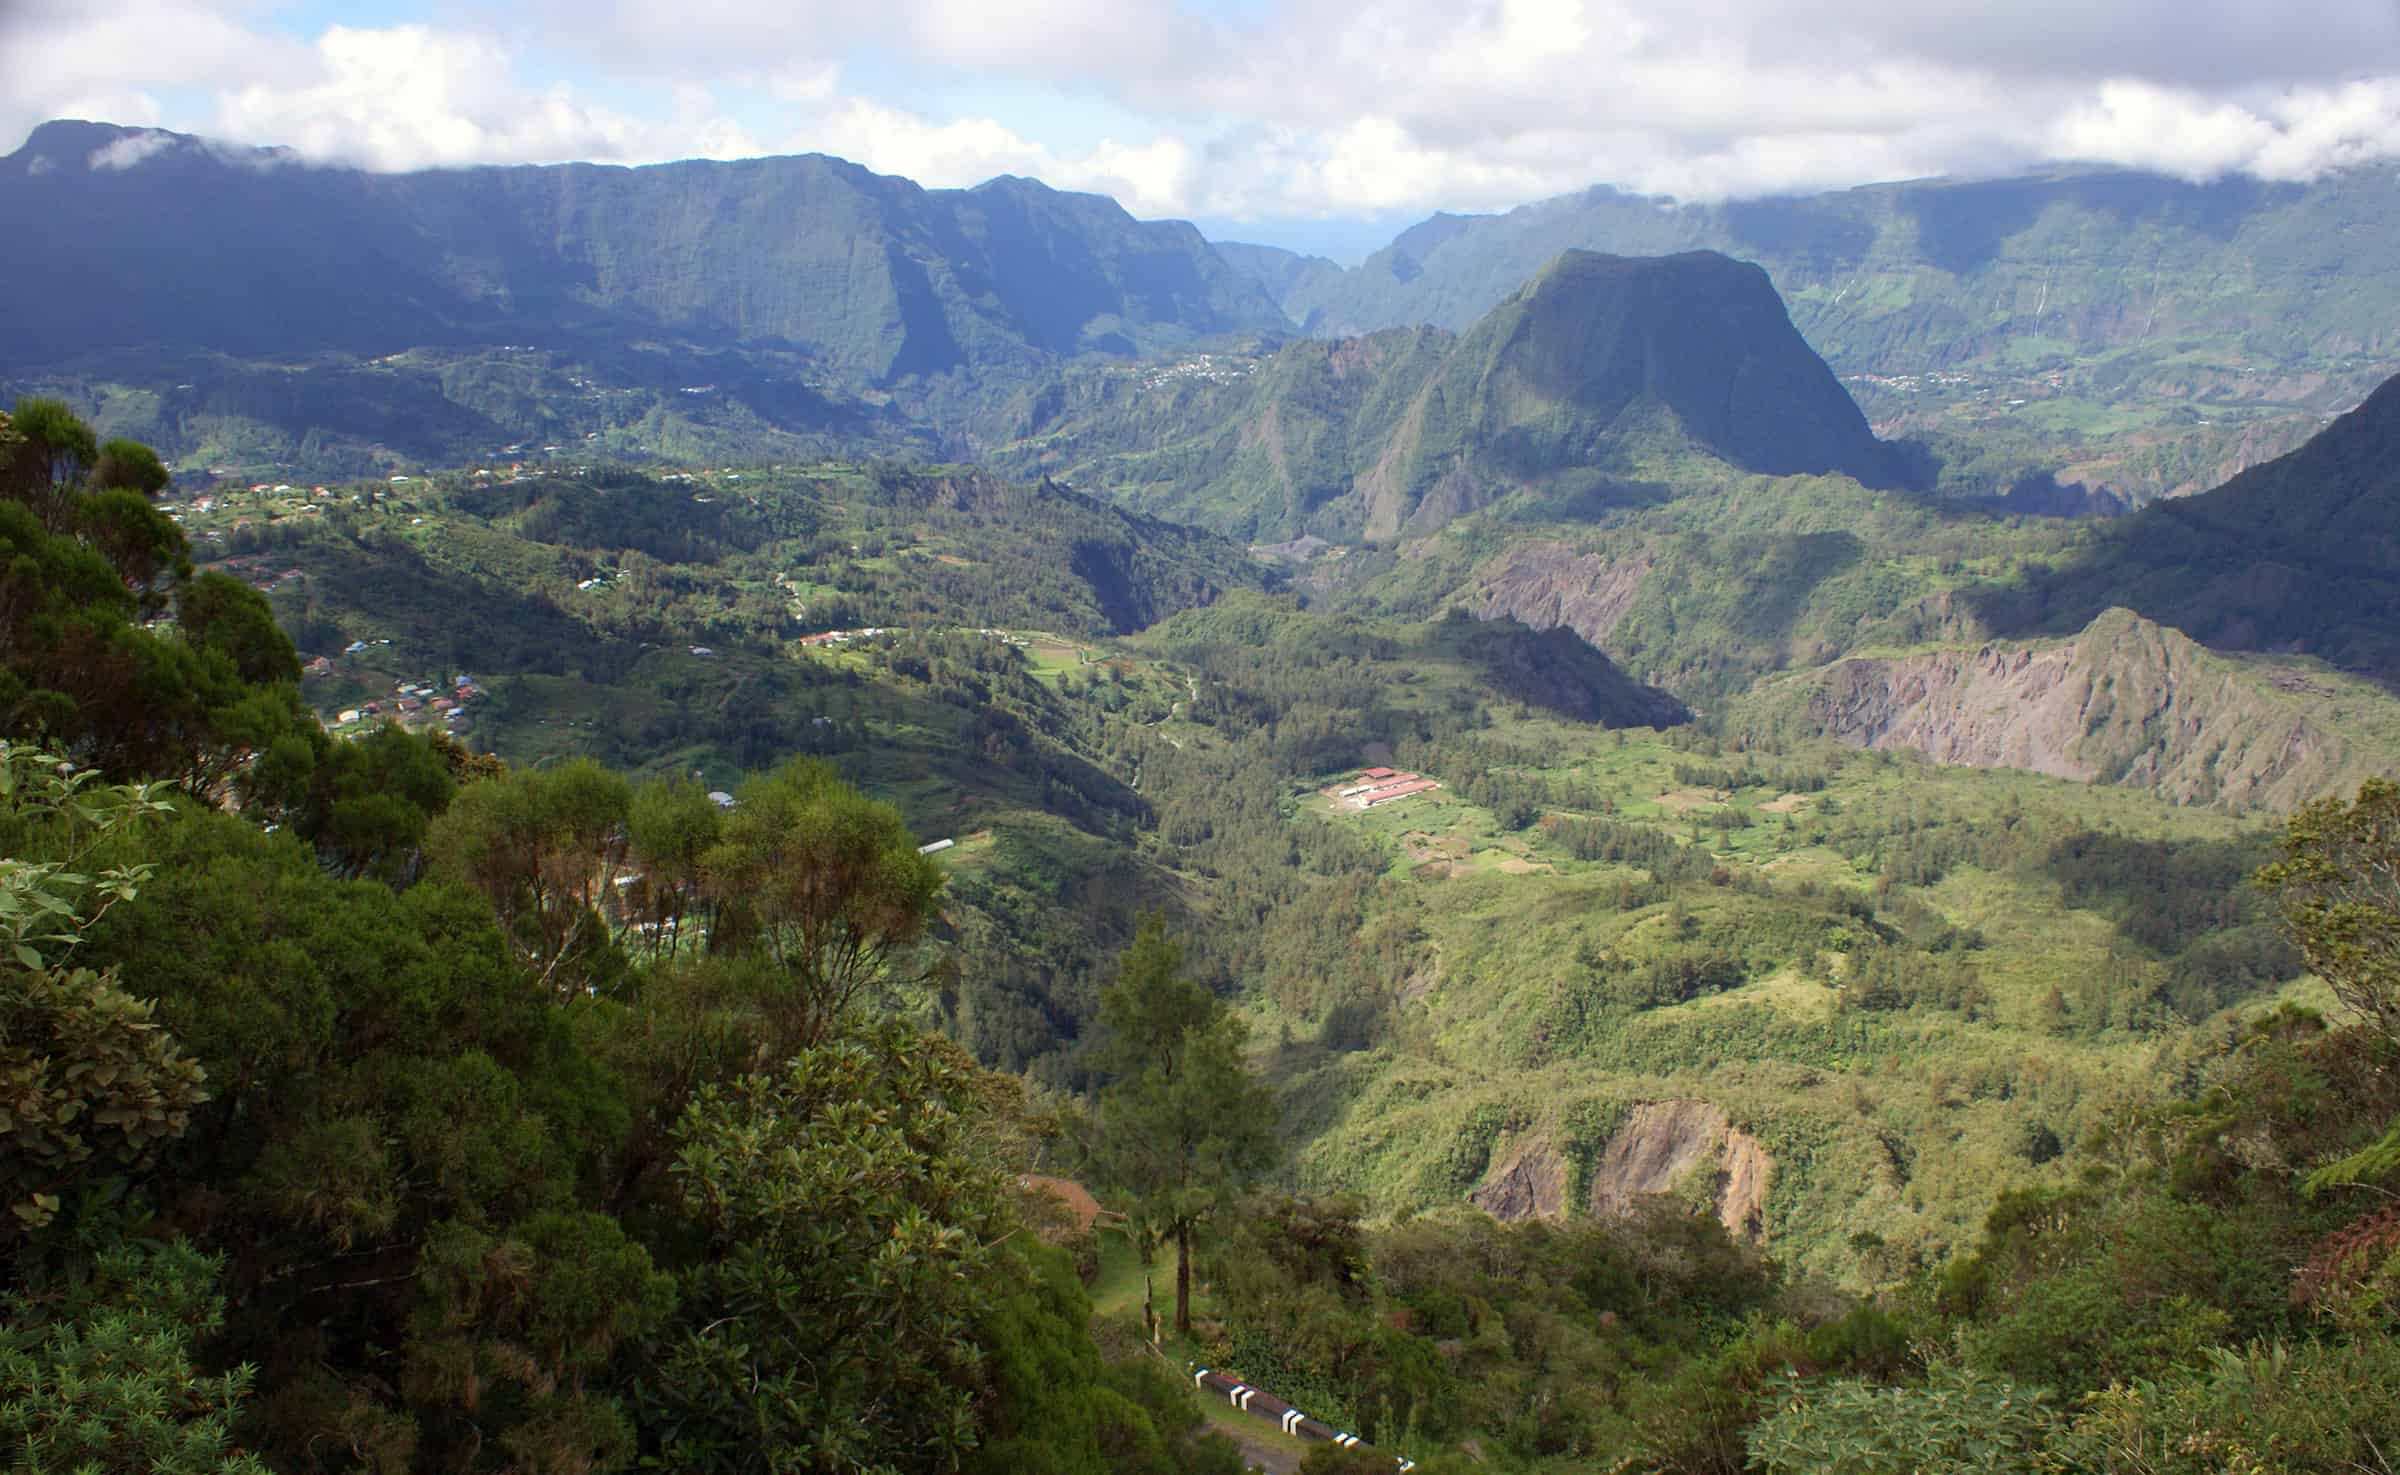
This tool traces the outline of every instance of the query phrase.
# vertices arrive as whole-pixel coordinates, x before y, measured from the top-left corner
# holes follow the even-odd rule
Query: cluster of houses
[[[1439,783],[1412,772],[1398,771],[1388,767],[1374,767],[1363,770],[1352,783],[1336,791],[1335,798],[1357,809],[1365,810],[1442,787]]]
[[[257,516],[231,515],[240,512],[255,513],[270,522],[318,517],[326,512],[331,494],[326,486],[299,487],[286,483],[235,484],[189,496],[180,502],[161,508],[170,520],[188,527],[197,542],[222,542],[229,531],[238,532],[256,525]],[[195,478],[214,478],[214,473],[202,468],[193,473]]]
[[[413,730],[437,723],[452,734],[463,732],[471,725],[470,704],[484,698],[486,692],[464,673],[453,677],[447,687],[424,679],[396,681],[390,702],[373,701],[338,712],[334,723],[338,729],[379,718],[387,718]],[[321,658],[309,666],[310,674],[330,674],[330,663]],[[325,665],[325,672],[318,672],[318,665]]]
[[[1900,374],[1856,373],[1844,377],[1849,382],[1864,384],[1892,392],[1911,394],[1926,390],[1939,391],[1952,391],[1973,386],[1977,381],[1967,373],[1937,371],[1920,374]]]
[[[1256,359],[1203,353],[1177,362],[1168,366],[1140,371],[1139,387],[1144,390],[1153,390],[1177,381],[1195,381],[1211,383],[1230,383],[1246,379],[1256,367]]]
[[[882,627],[866,627],[861,629],[830,631],[801,637],[795,642],[802,647],[833,647],[847,644],[854,640],[879,638],[891,633],[889,629]]]

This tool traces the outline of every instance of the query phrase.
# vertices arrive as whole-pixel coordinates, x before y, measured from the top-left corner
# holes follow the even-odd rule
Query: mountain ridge
[[[2062,167],[1988,178],[1935,178],[1718,202],[1691,202],[1597,186],[1486,216],[1431,215],[1350,270],[1300,274],[1278,285],[1284,311],[1310,335],[1336,338],[1418,323],[1462,330],[1564,248],[1647,256],[1709,248],[1762,265],[1802,334],[1841,376],[1881,435],[1923,439],[1939,456],[1946,491],[2001,495],[2027,477],[2082,485],[2135,503],[2197,491],[2290,447],[2400,368],[2400,337],[2388,328],[2400,280],[2400,184],[2388,168],[2359,165],[2302,185],[2233,177],[2202,185],[2128,169]]]
[[[240,354],[358,351],[634,333],[796,350],[866,384],[1089,352],[1126,356],[1229,332],[1284,332],[1282,312],[1185,222],[1138,222],[1113,200],[1004,176],[967,190],[932,190],[825,155],[647,165],[531,165],[377,174],[155,130],[54,121],[0,162],[0,210],[50,225],[0,244],[14,365],[53,364],[121,342],[133,323],[148,341]]]
[[[2300,447],[2241,473],[2214,490],[2153,505],[2111,527],[2089,556],[2015,588],[1990,590],[1979,601],[1994,628],[2011,633],[2063,631],[2109,605],[2124,604],[2220,649],[2304,652],[2388,682],[2400,681],[2400,463],[2400,376],[2396,376]]]
[[[1401,327],[1350,340],[1294,342],[1267,358],[1190,364],[1184,374],[1069,376],[1022,398],[980,430],[981,450],[1018,474],[1051,473],[1090,484],[1136,505],[1267,542],[1313,534],[1378,542],[1423,533],[1524,490],[1571,502],[1634,464],[1638,452],[1694,450],[1754,474],[1841,473],[1873,486],[1907,485],[1913,469],[1908,453],[1877,441],[1853,401],[1795,330],[1763,271],[1712,252],[1640,259],[1564,252],[1464,334]]]

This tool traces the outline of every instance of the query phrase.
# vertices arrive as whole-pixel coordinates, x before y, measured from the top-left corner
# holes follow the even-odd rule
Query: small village
[[[441,681],[419,677],[394,681],[388,698],[381,698],[338,710],[327,724],[339,735],[355,736],[389,721],[415,732],[436,728],[456,737],[473,728],[472,706],[484,700],[487,693],[470,676],[461,673]],[[304,667],[304,677],[319,679],[332,678],[339,670],[331,659],[319,656]],[[355,655],[367,647],[359,641],[344,654]]]
[[[1139,387],[1146,392],[1179,382],[1233,383],[1248,378],[1258,365],[1256,359],[1203,353],[1162,367],[1141,371],[1138,380]]]

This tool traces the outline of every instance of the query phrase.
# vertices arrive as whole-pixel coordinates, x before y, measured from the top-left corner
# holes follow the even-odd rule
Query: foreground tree
[[[143,1168],[185,1127],[204,1094],[202,1069],[152,1017],[152,1004],[124,987],[117,970],[74,967],[68,961],[96,920],[137,893],[150,867],[92,865],[98,851],[156,818],[168,806],[148,787],[99,785],[46,752],[0,741],[0,1248],[49,1223],[67,1194],[90,1176]]]
[[[755,946],[787,978],[794,1041],[804,1048],[832,1040],[844,1015],[922,935],[933,918],[946,875],[940,864],[921,854],[895,809],[864,798],[821,761],[798,758],[769,776],[746,783],[700,863],[705,893],[716,904],[717,930],[711,944],[720,951]]]
[[[575,1011],[512,954],[485,899],[457,885],[338,881],[292,832],[264,835],[245,818],[190,804],[138,841],[150,878],[88,931],[74,961],[117,971],[155,1002],[155,1020],[206,1073],[207,1096],[126,1199],[224,1263],[225,1327],[199,1344],[215,1370],[246,1361],[260,1369],[242,1432],[278,1470],[598,1471],[631,1454],[630,1422],[614,1411],[612,1349],[646,1334],[671,1291],[611,1221],[583,1211],[580,1192],[610,1160],[627,1126],[622,1096],[574,1038]],[[80,1202],[64,1198],[61,1228]]]
[[[1101,1062],[1114,1078],[1099,1094],[1095,1159],[1104,1178],[1132,1194],[1146,1223],[1174,1244],[1176,1253],[1176,1331],[1190,1334],[1190,1250],[1196,1234],[1281,1157],[1274,1097],[1244,1060],[1244,1026],[1206,987],[1182,974],[1182,949],[1167,936],[1162,918],[1147,917],[1121,959],[1118,979],[1101,992],[1100,1023],[1106,1037]]]
[[[220,1329],[225,1301],[215,1288],[220,1264],[179,1242],[167,1246],[129,1237],[103,1247],[88,1273],[0,1291],[0,1449],[11,1469],[73,1471],[77,1475],[268,1475],[268,1466],[234,1445],[233,1428],[254,1377],[248,1366],[210,1377],[196,1369],[192,1345]]]
[[[312,723],[298,699],[298,657],[262,595],[239,581],[213,573],[195,578],[186,536],[151,500],[166,481],[156,457],[129,441],[97,445],[88,426],[55,400],[25,400],[0,418],[0,734],[38,737],[113,779],[167,778],[206,798],[219,798],[249,757]],[[171,613],[176,629],[151,628]]]
[[[2306,960],[2381,1045],[2386,1065],[2400,1042],[2400,783],[2375,779],[2363,784],[2353,804],[2329,797],[2305,807],[2292,817],[2281,843],[2282,859],[2260,872],[2259,883],[2277,893],[2289,929]],[[2400,1115],[2393,1115],[2377,1140],[2314,1168],[2300,1185],[2311,1199],[2365,1193],[2372,1206],[2316,1246],[2295,1285],[2295,1297],[2323,1308],[2340,1308],[2337,1320],[2389,1305],[2400,1292],[2400,1208],[2393,1207],[2393,1188],[2400,1187]]]
[[[632,792],[625,779],[589,758],[576,758],[548,770],[516,769],[460,790],[424,837],[434,876],[470,884],[492,902],[522,960],[566,998],[613,983],[620,964],[599,907],[626,855],[625,828]]]
[[[684,1116],[675,1171],[684,1216],[704,1248],[684,1278],[679,1332],[657,1351],[646,1395],[668,1467],[697,1472],[908,1471],[951,1469],[976,1442],[981,1354],[971,1334],[990,1305],[1009,1222],[1007,1182],[974,1144],[981,1075],[956,1047],[891,1023],[801,1050],[784,1068],[704,1090]]]
[[[2290,932],[2311,969],[2324,978],[2340,1000],[2387,1040],[2400,1044],[2400,783],[2379,779],[2364,783],[2352,804],[2331,796],[2307,805],[2292,817],[2279,844],[2281,859],[2261,871],[2258,883],[2275,894]]]

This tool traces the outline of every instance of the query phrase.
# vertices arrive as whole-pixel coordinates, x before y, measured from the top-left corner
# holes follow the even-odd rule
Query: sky
[[[1138,216],[1195,218],[1209,234],[1355,257],[1433,210],[1489,211],[1598,184],[1692,200],[1722,199],[2070,161],[2136,166],[2203,181],[2236,172],[2287,181],[2400,155],[2400,0],[1074,0],[520,0],[512,5],[421,0],[0,0],[0,150],[56,116],[162,127],[377,169],[577,160],[622,162],[824,151],[931,186],[967,186],[1004,172],[1113,195]]]

